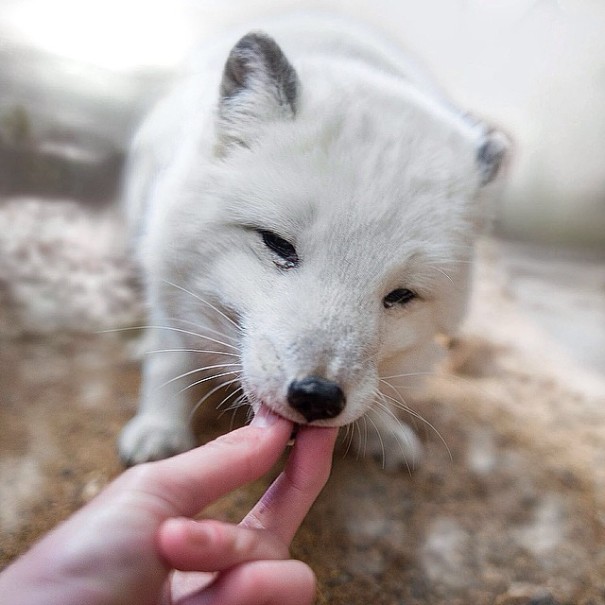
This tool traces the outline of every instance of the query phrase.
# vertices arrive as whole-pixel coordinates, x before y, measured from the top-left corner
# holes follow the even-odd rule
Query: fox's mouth
[[[294,424],[294,427],[297,427],[309,424],[303,417],[285,403],[281,405],[275,405],[264,400],[259,403],[252,403],[251,406],[254,412],[254,415],[261,413],[269,413],[274,414]],[[292,432],[299,429],[295,428]]]
[[[264,406],[272,412],[292,422],[299,424],[311,424],[319,426],[339,426],[338,418],[341,417],[346,405],[345,393],[337,383],[320,376],[307,376],[300,379],[294,379],[288,385],[285,393],[277,397],[249,397],[251,401],[260,400],[259,410]]]
[[[262,402],[251,405],[255,415],[259,413],[264,408],[266,412],[274,414],[294,424],[293,435],[302,427],[307,425],[321,427],[339,427],[349,423],[347,422],[341,422],[337,417],[333,418],[325,418],[308,420],[302,415],[285,402],[278,406],[274,402],[270,403],[264,400]]]
[[[281,414],[277,413],[272,410],[265,404],[261,404],[255,412],[255,416],[260,413],[261,414],[274,414],[283,418],[291,422],[293,422]],[[303,425],[300,423],[294,422],[289,440],[287,444],[289,446],[293,446],[296,440],[296,438],[300,430]]]

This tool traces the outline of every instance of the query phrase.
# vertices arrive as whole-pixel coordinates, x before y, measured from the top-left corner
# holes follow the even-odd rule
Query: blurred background
[[[326,9],[364,19],[400,42],[421,58],[458,103],[507,131],[515,143],[509,183],[497,212],[497,230],[508,237],[533,242],[597,248],[605,246],[605,4],[600,0],[327,0],[229,0],[107,0],[103,2],[74,0],[1,0],[0,17],[0,194],[27,193],[67,196],[100,202],[114,197],[122,155],[141,116],[174,75],[182,59],[201,40],[250,17],[296,9]]]

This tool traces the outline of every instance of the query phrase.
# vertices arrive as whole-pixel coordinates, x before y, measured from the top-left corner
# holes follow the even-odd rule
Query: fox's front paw
[[[181,424],[171,424],[164,418],[153,417],[142,415],[138,415],[131,419],[121,432],[118,445],[119,454],[123,464],[130,466],[141,463],[166,458],[193,448],[196,443],[193,433],[187,425]]]
[[[401,423],[394,426],[377,428],[376,432],[369,434],[365,443],[365,453],[375,458],[387,472],[402,469],[412,472],[418,469],[423,460],[424,450],[422,443],[413,430],[406,423]]]

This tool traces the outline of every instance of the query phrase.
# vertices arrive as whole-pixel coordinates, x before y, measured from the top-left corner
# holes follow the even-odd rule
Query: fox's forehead
[[[426,240],[434,230],[446,238],[448,229],[456,227],[457,221],[464,220],[473,191],[473,184],[457,161],[465,161],[437,153],[429,157],[411,153],[404,143],[389,138],[366,148],[326,150],[318,146],[301,149],[294,140],[289,145],[275,141],[273,146],[264,145],[252,150],[242,150],[241,157],[225,166],[226,215],[240,223],[278,232],[281,236],[295,240],[299,234],[312,230],[316,236],[330,234],[333,240],[358,241],[370,236],[374,241],[397,242],[404,240]]]
[[[411,203],[425,195],[440,196],[446,191],[472,189],[476,184],[475,151],[467,130],[456,121],[452,124],[419,107],[407,112],[386,111],[383,107],[378,111],[361,104],[354,107],[326,109],[323,115],[311,115],[308,110],[291,122],[279,122],[269,125],[251,149],[237,149],[227,163],[231,185],[259,190],[266,199],[272,199],[272,189],[278,197],[317,198],[328,197],[333,200],[345,200],[348,205],[358,203],[364,206],[386,204],[390,214],[393,210],[390,206],[393,197]],[[280,199],[278,203],[282,206],[288,201]]]

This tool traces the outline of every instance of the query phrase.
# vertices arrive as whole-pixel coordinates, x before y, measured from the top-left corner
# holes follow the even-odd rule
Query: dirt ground
[[[605,264],[599,255],[578,257],[490,241],[481,254],[475,297],[466,326],[423,393],[411,393],[414,409],[426,420],[414,422],[427,450],[423,465],[415,471],[384,472],[379,461],[356,456],[342,443],[336,454],[333,475],[295,540],[292,554],[308,562],[319,576],[319,604],[344,605],[468,604],[526,605],[605,604]],[[0,511],[0,566],[6,565],[43,533],[91,498],[121,471],[115,448],[116,435],[136,408],[139,370],[131,338],[115,333],[98,333],[120,314],[120,322],[134,321],[141,307],[126,294],[137,288],[120,249],[108,244],[113,238],[96,230],[96,247],[90,248],[86,230],[93,227],[70,206],[44,207],[23,218],[23,201],[18,206],[0,205]],[[239,519],[270,480],[271,476],[216,503],[206,514],[231,520]],[[233,419],[226,415],[200,428],[200,441],[229,429]],[[50,232],[35,221],[42,211],[71,226]],[[36,259],[30,245],[33,235],[42,251]],[[74,262],[86,247],[87,264]],[[111,292],[121,291],[118,305]],[[54,271],[43,271],[50,261]],[[68,306],[78,299],[77,309]]]

